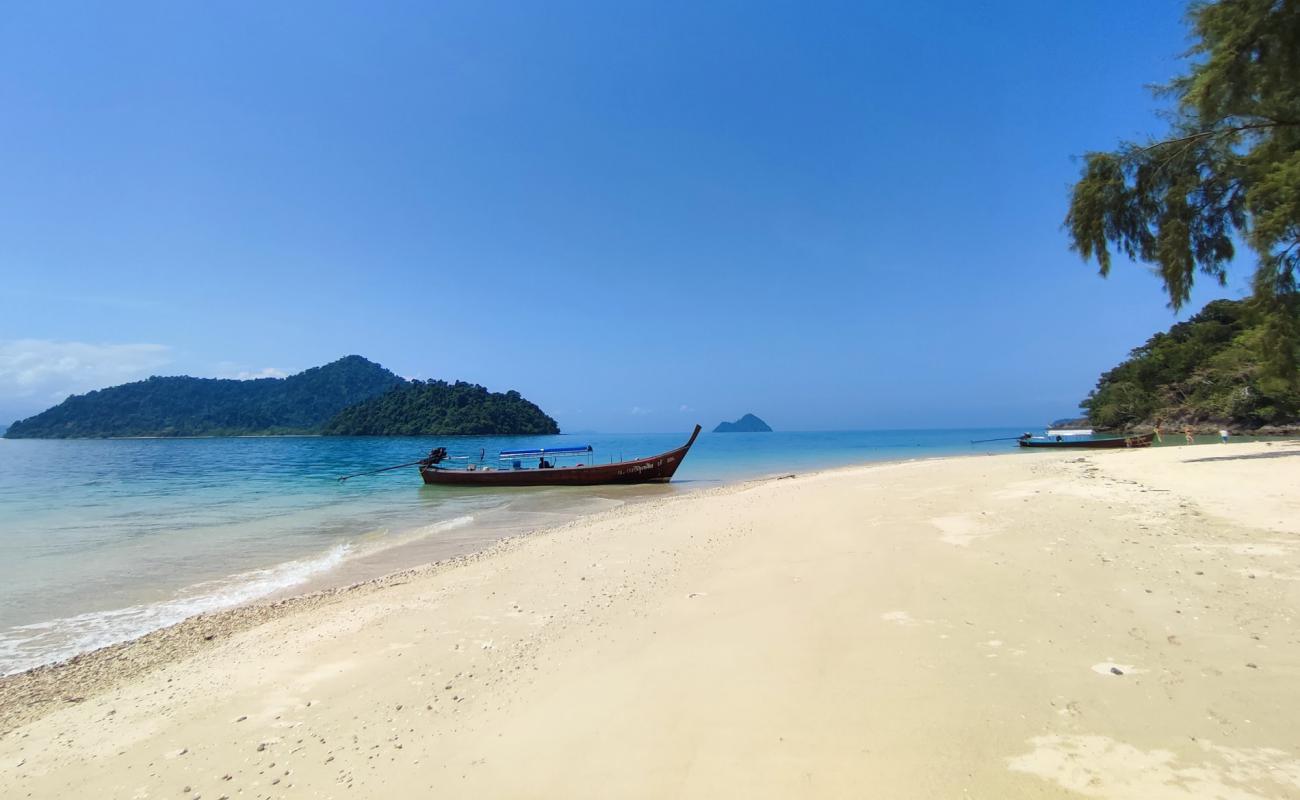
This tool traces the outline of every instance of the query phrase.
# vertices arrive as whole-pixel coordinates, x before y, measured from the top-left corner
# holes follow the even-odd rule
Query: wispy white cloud
[[[254,372],[244,371],[239,374],[238,379],[243,380],[262,378],[282,378],[286,377],[291,373],[287,370],[274,367],[266,367]]]
[[[679,412],[682,413],[692,412],[695,410],[686,404],[681,404],[679,408]]]
[[[631,415],[638,416],[652,414],[654,410],[645,408],[638,406],[633,406],[630,411]]]
[[[34,339],[0,340],[0,400],[23,401],[23,405],[38,401],[59,401],[70,395],[147,377],[172,361],[172,349],[166,345],[142,343],[126,344],[93,343]]]
[[[260,369],[252,368],[232,362],[221,362],[217,364],[215,377],[240,380],[246,380],[262,378],[281,378],[286,377],[291,373],[287,370],[275,367],[264,367]]]

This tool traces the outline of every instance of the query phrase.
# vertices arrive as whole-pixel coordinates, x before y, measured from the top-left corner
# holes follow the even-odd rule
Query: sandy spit
[[[626,506],[466,557],[341,590],[199,617],[150,636],[0,682],[0,797],[666,797],[953,797],[1300,798],[1300,445],[1252,443],[1083,454],[1029,453],[866,466],[740,485]]]

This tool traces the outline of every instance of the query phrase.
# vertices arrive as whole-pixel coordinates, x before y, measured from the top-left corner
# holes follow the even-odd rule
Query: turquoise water
[[[718,485],[733,480],[869,461],[1014,450],[1014,441],[972,445],[969,440],[1016,435],[1019,429],[739,434],[702,434],[670,486],[526,489],[487,491],[424,486],[413,468],[337,482],[337,476],[419,458],[437,443],[464,457],[519,447],[593,445],[597,462],[655,454],[682,444],[687,434],[420,438],[266,438],[56,441],[0,440],[0,674],[7,674],[137,636],[193,615],[271,596],[355,581],[476,549],[498,539],[638,499]]]

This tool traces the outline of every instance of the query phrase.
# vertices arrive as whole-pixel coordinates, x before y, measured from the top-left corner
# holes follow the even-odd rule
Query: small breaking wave
[[[105,611],[92,612],[14,627],[0,633],[0,677],[71,658],[75,655],[133,639],[199,614],[230,608],[259,599],[306,582],[315,576],[338,566],[351,552],[352,544],[338,544],[319,557],[286,562],[272,567],[244,572],[222,580],[205,582],[189,587],[172,600]]]
[[[310,582],[342,565],[344,561],[473,524],[473,515],[462,516],[409,529],[395,536],[385,531],[376,538],[362,537],[360,541],[339,544],[317,557],[290,561],[266,568],[238,573],[226,578],[198,583],[179,591],[174,599],[104,611],[89,612],[10,628],[0,632],[0,676],[6,676],[39,666],[60,662],[76,655],[134,639],[199,614],[228,609],[274,595]]]
[[[416,527],[394,536],[385,542],[385,547],[391,547],[428,537],[432,535],[467,526],[475,521],[475,517],[471,515],[463,515],[454,518],[426,525]]]

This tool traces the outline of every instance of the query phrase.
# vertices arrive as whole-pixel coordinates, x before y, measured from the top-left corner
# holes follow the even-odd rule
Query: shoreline
[[[561,511],[547,511],[565,517],[561,521],[536,523],[502,521],[492,518],[472,523],[473,529],[487,534],[480,540],[465,544],[448,546],[447,555],[429,560],[420,560],[418,551],[434,546],[438,539],[431,537],[404,538],[406,534],[426,527],[424,523],[411,525],[391,533],[397,539],[380,547],[357,550],[328,570],[308,577],[301,583],[219,609],[197,612],[158,628],[66,657],[0,676],[0,708],[5,698],[7,682],[35,671],[54,669],[97,653],[119,649],[177,627],[202,619],[216,618],[226,614],[311,600],[315,595],[328,595],[382,582],[405,573],[443,565],[485,553],[502,543],[518,538],[542,534],[580,520],[596,517],[624,508],[693,494],[789,477],[796,474],[778,470],[751,476],[704,479],[651,488],[669,490],[672,494],[641,495],[646,486],[616,487],[632,491],[620,491],[615,509],[583,510],[578,503],[565,505]],[[807,475],[879,465],[941,459],[996,455],[990,451],[957,455],[934,455],[882,458],[797,473]],[[364,560],[391,562],[399,554],[413,548],[418,556],[401,564],[367,568],[357,566]],[[323,555],[304,554],[290,562],[276,562],[256,569],[272,569]],[[455,518],[430,523],[439,526],[457,522]],[[525,517],[539,512],[526,509],[518,513]],[[0,732],[4,731],[3,714],[0,710]],[[584,502],[593,502],[591,497],[583,497]],[[358,572],[358,577],[345,577]]]
[[[798,473],[773,472],[754,477],[717,480],[716,485],[680,489],[674,494],[657,497],[630,496],[611,509],[580,513],[560,524],[521,529],[516,533],[490,540],[471,550],[442,559],[401,568],[356,581],[331,585],[326,574],[304,585],[311,588],[294,587],[220,610],[201,612],[136,637],[0,677],[0,737],[65,702],[78,702],[148,671],[195,654],[208,644],[283,616],[327,605],[340,598],[379,591],[420,578],[428,578],[510,549],[523,540],[564,530],[578,523],[600,524],[603,517],[616,517],[630,509],[675,502],[705,493],[724,494],[741,491],[752,485],[796,478],[813,478],[845,472],[907,464],[996,457],[1035,457],[1040,455],[1013,451],[1005,453],[988,452],[873,460]],[[100,673],[109,666],[118,670],[109,680]]]
[[[0,680],[0,791],[46,797],[75,787],[109,797],[175,793],[370,796],[437,791],[455,796],[843,795],[870,784],[889,796],[1011,795],[1177,797],[1179,791],[1237,797],[1290,796],[1300,791],[1300,749],[1288,711],[1300,700],[1300,648],[1291,619],[1300,603],[1300,501],[1289,489],[1300,476],[1300,442],[1189,449],[948,456],[865,464],[736,482],[624,506],[502,541],[481,552],[343,588],[196,617],[137,640]]]
[[[85,651],[64,659],[34,666],[0,677],[0,736],[7,730],[4,709],[10,683],[37,672],[58,672],[73,667],[101,654],[107,659],[118,659],[117,651],[130,649],[137,644],[151,644],[154,638],[175,630],[179,641],[190,638],[181,628],[203,627],[205,637],[214,623],[219,627],[227,617],[237,620],[235,630],[242,630],[281,613],[291,613],[300,606],[311,606],[329,597],[354,591],[378,589],[396,579],[434,572],[488,555],[500,547],[520,539],[551,533],[582,521],[600,522],[600,517],[619,514],[626,508],[673,501],[705,492],[724,492],[738,490],[750,485],[800,477],[809,478],[883,466],[992,457],[1043,457],[1055,451],[1027,453],[1012,449],[1008,452],[985,452],[876,459],[796,473],[772,472],[750,477],[716,479],[703,482],[714,484],[693,488],[678,488],[674,494],[655,497],[639,497],[634,494],[621,498],[616,508],[574,513],[570,518],[560,523],[520,528],[517,532],[471,545],[472,549],[431,561],[404,566],[356,580],[343,582],[331,581],[329,572],[310,578],[301,586],[290,587],[225,608],[197,613],[157,629],[111,644]],[[383,549],[393,550],[421,543],[418,539],[411,542],[399,542]],[[136,660],[127,654],[125,660],[134,665]],[[146,658],[148,664],[160,663],[155,659]],[[199,626],[200,621],[210,622],[208,626]]]
[[[331,579],[331,573],[342,570],[342,564],[325,573],[307,579],[303,585],[274,591],[267,595],[216,610],[199,612],[164,626],[124,640],[78,653],[72,656],[0,676],[0,736],[8,729],[4,710],[6,698],[10,696],[10,684],[34,673],[57,672],[82,664],[94,656],[116,660],[118,651],[129,650],[136,644],[150,645],[155,637],[175,630],[178,641],[190,638],[182,628],[203,627],[205,637],[214,625],[220,627],[227,617],[235,621],[233,630],[243,630],[281,613],[291,613],[301,606],[311,606],[329,597],[355,591],[379,589],[394,580],[428,574],[488,555],[500,547],[520,539],[551,533],[581,521],[598,522],[601,517],[619,513],[624,508],[671,501],[701,493],[736,490],[749,485],[799,477],[808,478],[882,466],[990,457],[1043,457],[1056,451],[1028,453],[1012,450],[875,459],[795,473],[775,471],[754,476],[701,481],[710,485],[698,487],[679,487],[674,494],[655,497],[639,497],[634,494],[620,498],[616,508],[584,512],[571,510],[571,517],[559,523],[523,527],[512,533],[473,544],[469,549],[439,559],[399,567],[358,579],[341,582]],[[366,556],[420,544],[422,539],[392,544],[378,551],[357,555]],[[1258,439],[1270,443],[1291,441],[1288,437]],[[134,666],[136,660],[129,654],[124,658]],[[145,658],[148,664],[161,663],[155,658]],[[496,524],[484,525],[485,530],[498,529]],[[167,439],[181,437],[122,437]],[[240,438],[236,437],[182,437],[187,438]],[[1087,450],[1069,455],[1088,455]],[[1162,446],[1185,446],[1175,443]]]
[[[599,522],[602,516],[616,516],[625,509],[677,501],[703,493],[724,493],[739,490],[752,483],[777,481],[794,475],[775,475],[723,481],[718,485],[684,490],[662,497],[629,497],[614,508],[580,514],[560,524],[530,528],[485,542],[484,546],[440,560],[398,569],[358,581],[297,591],[295,587],[227,608],[199,613],[136,637],[0,677],[0,737],[64,702],[83,702],[87,696],[107,690],[142,673],[197,653],[204,645],[286,615],[325,606],[341,598],[380,591],[415,579],[431,577],[510,549],[523,540],[560,531],[579,522]],[[881,464],[905,463],[928,459],[907,459],[836,467],[803,474],[808,476]],[[99,673],[109,666],[119,670],[108,681]],[[931,459],[964,458],[969,456],[936,456]]]

